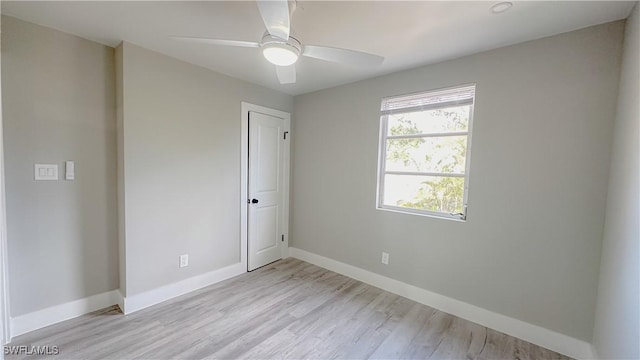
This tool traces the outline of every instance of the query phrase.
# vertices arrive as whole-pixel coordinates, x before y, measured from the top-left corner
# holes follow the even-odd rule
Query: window
[[[386,98],[381,101],[378,194],[378,208],[448,218],[466,220],[466,212],[469,172],[469,163],[475,84],[459,87]]]

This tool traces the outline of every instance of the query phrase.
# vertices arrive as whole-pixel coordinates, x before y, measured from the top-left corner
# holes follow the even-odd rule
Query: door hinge
[[[283,139],[284,138],[285,141],[287,138],[287,134],[290,132],[286,131],[284,133]]]
[[[284,242],[284,234],[282,234],[281,241]]]

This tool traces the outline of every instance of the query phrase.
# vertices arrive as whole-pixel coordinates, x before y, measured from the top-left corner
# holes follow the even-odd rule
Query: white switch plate
[[[184,267],[188,266],[188,254],[183,254],[185,255],[181,255],[179,259],[180,259],[179,267],[181,268]]]
[[[382,252],[382,256],[381,261],[383,264],[388,265],[389,263],[389,254],[385,252]]]
[[[58,164],[34,164],[34,180],[58,180]]]
[[[65,179],[68,180],[74,180],[75,178],[75,168],[74,161],[66,161],[65,164]]]

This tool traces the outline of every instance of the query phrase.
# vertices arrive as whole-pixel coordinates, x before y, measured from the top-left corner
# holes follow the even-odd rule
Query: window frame
[[[460,85],[401,95],[390,96],[380,99],[381,104],[386,100],[396,98],[422,94],[424,96],[446,90],[461,89],[467,87],[474,87],[474,93],[470,104],[465,105],[461,104],[453,104],[445,102],[429,106],[428,110],[434,110],[459,106],[470,106],[467,132],[428,133],[428,134],[388,136],[388,122],[390,114],[380,110],[380,129],[378,147],[378,168],[376,202],[376,208],[380,210],[424,216],[465,222],[467,217],[470,171],[475,98],[476,83],[469,83]],[[462,136],[467,135],[467,141],[464,174],[448,174],[442,173],[420,172],[386,171],[386,163],[387,139],[410,138],[422,138],[452,136]],[[384,204],[385,174],[407,175],[411,176],[415,175],[445,177],[460,177],[464,178],[463,200],[463,210],[462,215],[451,213],[429,210],[424,210]],[[422,111],[414,108],[408,107],[393,113],[409,113]]]

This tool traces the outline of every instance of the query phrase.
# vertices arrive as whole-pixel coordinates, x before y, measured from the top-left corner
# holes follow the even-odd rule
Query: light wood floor
[[[59,345],[60,355],[48,359],[231,359],[240,358],[263,359],[368,359],[569,359],[561,355],[382,290],[296,259],[285,259],[257,270],[126,316],[122,315],[116,306],[17,337],[10,345]],[[34,356],[23,356],[24,360],[39,358]],[[7,356],[10,360],[22,358],[18,356]]]

